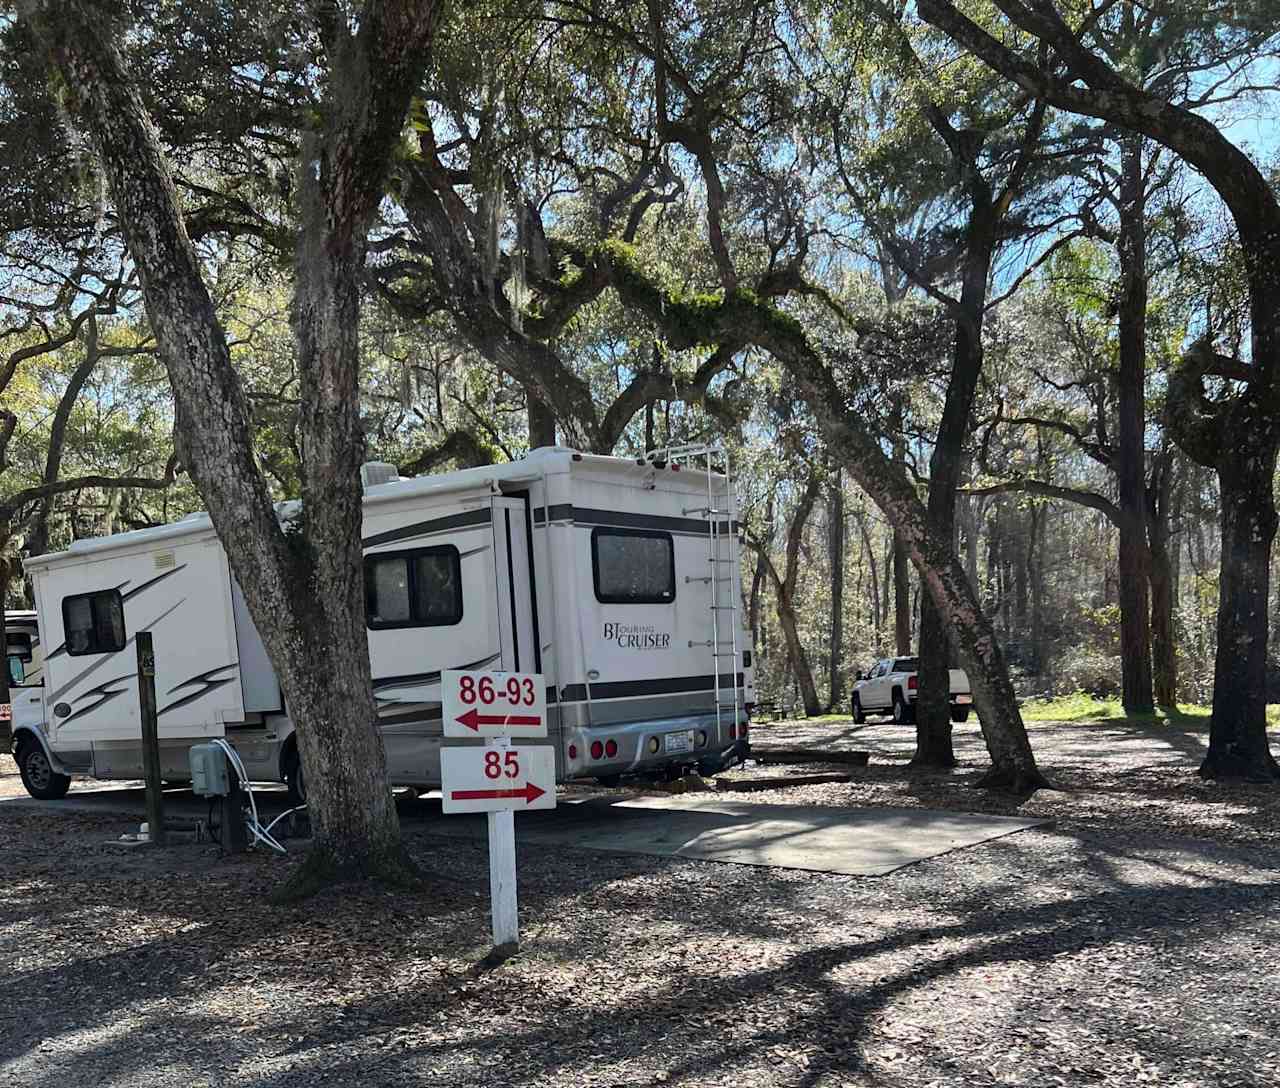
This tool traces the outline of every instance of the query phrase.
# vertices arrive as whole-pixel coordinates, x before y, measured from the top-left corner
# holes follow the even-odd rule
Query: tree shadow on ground
[[[433,914],[419,897],[377,894],[322,898],[301,909],[260,908],[249,893],[246,925],[214,925],[238,900],[232,887],[204,904],[197,888],[164,907],[172,930],[184,919],[205,925],[190,933],[166,932],[142,943],[0,979],[0,1009],[19,1009],[45,1038],[72,1034],[89,1022],[109,1024],[147,996],[127,1046],[116,1036],[75,1046],[65,1059],[104,1082],[135,1083],[142,1074],[172,1068],[178,1039],[190,1069],[227,1059],[256,1085],[334,1084],[417,1083],[441,1070],[463,1085],[530,1083],[530,1072],[567,1084],[619,1063],[616,1083],[646,1083],[627,1075],[627,1056],[660,1052],[668,1081],[727,1076],[775,1046],[804,1053],[808,1065],[779,1070],[773,1083],[815,1087],[827,1076],[870,1076],[864,1052],[876,1021],[894,1001],[959,974],[1014,960],[1036,965],[1120,942],[1158,938],[1168,952],[1221,938],[1240,917],[1274,908],[1274,886],[1212,875],[1224,849],[1213,844],[1184,844],[1182,855],[1201,886],[1172,887],[1160,877],[1160,853],[1094,841],[1081,843],[1103,887],[1032,903],[1025,902],[1026,851],[1003,839],[984,848],[1010,860],[1002,876],[944,904],[953,920],[862,935],[855,931],[833,942],[787,951],[800,931],[759,922],[747,927],[782,948],[771,963],[734,963],[730,972],[667,970],[642,994],[598,1005],[560,992],[549,1002],[538,971],[536,944],[515,961],[484,975],[462,978],[457,971],[413,975],[407,964],[429,953],[458,957],[472,946],[458,931],[484,931],[483,907],[445,903]],[[592,935],[584,969],[609,972],[615,942],[645,940],[660,964],[667,939],[695,937],[713,957],[733,935],[700,924],[697,901],[661,901],[657,910],[641,910],[641,894],[624,899],[622,888],[695,863],[614,855],[601,858],[592,878],[567,877],[550,850],[527,866],[522,891],[529,914],[551,918],[570,902],[597,897],[614,911]],[[233,984],[252,994],[254,977],[272,993],[289,995],[291,1008],[260,1025],[246,1024],[240,1008],[209,1012],[209,991]],[[335,990],[322,987],[307,1001],[311,979],[289,981],[288,963],[304,964],[305,956],[287,957],[284,972],[271,968],[271,946],[291,939],[312,939],[316,955],[332,956]],[[77,883],[73,910],[102,915],[105,908],[145,909],[145,897],[125,882]],[[334,1003],[373,941],[392,944],[383,986],[363,984],[349,1003]],[[1135,853],[1153,853],[1149,877],[1137,884],[1112,864]],[[453,862],[455,875],[480,880],[484,853],[462,849]],[[762,1022],[746,1016],[755,1003],[777,994],[788,995],[783,1011]],[[800,917],[811,881],[798,878],[791,887]],[[1258,863],[1258,852],[1228,850],[1232,862]],[[868,883],[845,879],[852,906]],[[414,843],[420,861],[430,859],[432,843]],[[72,1006],[68,999],[89,990],[94,1000]],[[609,932],[620,915],[630,921],[625,931]],[[0,1057],[17,1053],[7,1042]]]

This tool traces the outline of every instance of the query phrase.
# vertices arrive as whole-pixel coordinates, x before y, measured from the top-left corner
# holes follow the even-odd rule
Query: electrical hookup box
[[[191,774],[192,790],[197,796],[212,797],[227,796],[230,792],[230,776],[228,759],[221,748],[213,744],[198,744],[189,749],[189,763]]]

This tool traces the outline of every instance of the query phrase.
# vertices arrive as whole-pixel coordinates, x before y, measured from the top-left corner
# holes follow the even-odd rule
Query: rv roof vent
[[[176,554],[172,551],[154,553],[154,566],[155,570],[169,570],[174,568],[176,564]]]
[[[363,464],[360,471],[361,475],[362,485],[366,488],[390,482],[395,482],[399,480],[398,470],[396,466],[388,463],[375,461]]]

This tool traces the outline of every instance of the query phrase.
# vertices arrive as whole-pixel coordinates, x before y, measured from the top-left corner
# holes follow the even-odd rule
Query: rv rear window
[[[124,649],[126,642],[123,601],[118,589],[97,592],[66,597],[61,601],[67,652],[70,657],[117,652]]]
[[[367,623],[370,629],[399,628],[452,625],[461,622],[463,611],[459,551],[451,545],[365,556],[365,576]]]
[[[671,603],[675,596],[674,550],[672,537],[668,533],[599,528],[592,532],[592,551],[595,592],[599,602],[620,604]]]

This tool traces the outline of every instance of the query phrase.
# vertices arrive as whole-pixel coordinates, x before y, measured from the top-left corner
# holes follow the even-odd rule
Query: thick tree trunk
[[[1116,464],[1120,518],[1118,565],[1122,677],[1122,703],[1127,713],[1153,710],[1149,588],[1150,558],[1147,539],[1145,475],[1145,380],[1146,360],[1145,325],[1148,294],[1146,271],[1146,204],[1143,173],[1143,137],[1134,134],[1121,140],[1120,223],[1118,246],[1121,286],[1118,310],[1118,442]]]
[[[956,327],[952,367],[944,407],[931,458],[928,509],[929,532],[934,552],[955,554],[955,509],[972,407],[983,362],[982,330],[987,287],[995,241],[989,194],[980,178],[970,177],[974,203],[967,226],[964,267],[960,301],[955,308]],[[956,765],[952,740],[949,670],[953,654],[948,630],[934,602],[926,598],[922,603],[921,620],[919,687],[916,711],[916,749],[913,765],[948,768]]]
[[[10,562],[5,554],[9,544],[7,532],[2,532],[0,536],[0,632],[5,631],[6,619],[6,606],[11,570]],[[4,666],[0,673],[0,705],[11,705],[12,701],[7,656],[7,635],[4,635],[6,652]],[[12,723],[10,719],[0,720],[0,753],[9,754],[12,750]]]
[[[529,449],[552,446],[556,445],[556,421],[554,412],[532,386],[526,386]],[[646,432],[647,440],[651,439],[651,428],[652,418],[651,411],[646,417]]]
[[[828,514],[830,541],[831,589],[831,637],[828,676],[828,712],[835,710],[843,700],[844,689],[843,658],[843,617],[845,536],[844,498],[839,469],[835,469],[829,489]]]
[[[1266,730],[1266,670],[1270,568],[1270,554],[1278,523],[1273,491],[1277,449],[1269,428],[1257,427],[1254,434],[1240,434],[1228,445],[1219,472],[1221,511],[1221,555],[1214,688],[1209,750],[1199,770],[1204,778],[1280,781],[1280,768],[1270,750]]]
[[[116,46],[117,31],[102,26],[102,11],[83,0],[23,0],[20,8],[48,49],[96,146],[140,278],[151,324],[174,390],[182,455],[202,495],[272,660],[298,733],[316,844],[294,888],[302,892],[337,877],[371,874],[403,879],[408,871],[387,779],[370,678],[362,587],[360,461],[363,452],[358,393],[359,283],[368,223],[382,195],[386,168],[427,57],[436,8],[425,0],[369,0],[353,33],[343,18],[320,27],[330,67],[324,133],[307,136],[303,165],[305,221],[299,234],[298,282],[293,321],[304,384],[301,420],[304,454],[302,533],[283,532],[255,459],[246,400],[178,206],[176,191],[156,133]]]

